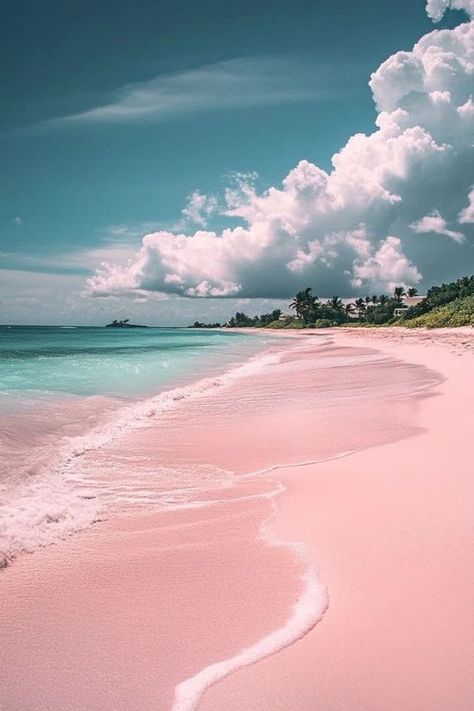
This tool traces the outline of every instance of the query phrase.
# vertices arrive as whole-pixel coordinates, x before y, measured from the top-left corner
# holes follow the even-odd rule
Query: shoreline
[[[184,404],[187,441],[182,440],[182,424],[177,410],[163,414],[159,428],[134,432],[139,453],[175,467],[204,461],[218,472],[234,471],[233,478],[219,481],[192,496],[190,507],[112,519],[57,545],[21,559],[6,572],[4,635],[28,662],[29,672],[10,669],[9,694],[15,694],[12,683],[26,694],[36,678],[35,698],[39,695],[34,711],[51,708],[50,694],[70,705],[79,696],[84,704],[128,710],[140,694],[142,709],[192,709],[194,702],[178,707],[169,694],[172,688],[189,690],[189,684],[210,667],[231,662],[241,650],[252,649],[291,621],[295,600],[301,600],[300,575],[290,547],[310,542],[312,560],[320,567],[319,549],[309,534],[300,537],[291,516],[285,513],[288,503],[305,491],[294,512],[300,524],[313,518],[307,503],[314,495],[311,472],[348,466],[347,462],[379,449],[376,445],[396,448],[423,435],[412,420],[414,407],[434,400],[425,396],[439,379],[421,368],[378,355],[372,344],[338,344],[334,333],[294,334],[326,336],[318,344],[310,337],[284,352],[281,361],[206,399]],[[258,692],[266,686],[252,677],[316,637],[326,618],[298,642],[286,639],[287,648],[256,663],[232,674],[208,690],[198,708],[240,710],[240,698],[248,687],[242,675],[252,676],[251,689]],[[103,685],[95,686],[85,660],[92,655],[98,665],[97,672],[116,682],[105,689],[116,698],[102,697]],[[50,668],[52,659],[75,670],[72,698],[66,680]],[[260,537],[261,526],[271,518],[271,533],[280,542],[278,550]],[[372,403],[384,392],[390,407],[374,415]],[[277,498],[278,516],[274,518],[275,480],[283,482],[286,492]],[[183,614],[188,623],[186,639],[169,644],[183,626]],[[211,639],[204,625],[218,621],[219,639]],[[261,697],[253,693],[245,707],[264,708]],[[87,656],[70,649],[67,640],[71,633]],[[28,623],[27,650],[23,648],[18,630]],[[333,608],[331,584],[325,579],[324,566],[320,571]],[[121,457],[126,439],[106,457]],[[341,460],[341,438],[347,450],[359,450]],[[319,437],[316,457],[311,435],[314,427]],[[136,596],[147,603],[137,618]],[[288,431],[288,423],[301,434],[296,441]],[[275,684],[275,690],[285,705],[285,691]],[[236,455],[235,441],[245,442],[245,448]],[[34,650],[42,648],[47,668]],[[100,591],[106,594],[108,608],[104,609]],[[76,687],[85,678],[91,688]],[[207,571],[199,584],[196,571]],[[43,599],[53,584],[51,600]],[[319,612],[312,609],[313,627]],[[161,581],[160,571],[167,571],[167,579]],[[137,666],[131,661],[132,648]]]
[[[305,637],[279,653],[243,669],[210,689],[199,707],[201,711],[241,711],[288,711],[291,707],[302,711],[350,709],[354,711],[444,711],[448,708],[468,711],[474,701],[469,671],[474,639],[468,628],[474,562],[468,541],[472,540],[472,483],[469,476],[470,426],[474,413],[474,403],[463,396],[474,364],[474,332],[470,329],[443,329],[442,343],[433,342],[439,330],[409,331],[409,344],[399,329],[332,329],[336,342],[349,346],[368,342],[375,347],[410,361],[436,368],[443,378],[434,397],[422,399],[419,419],[423,430],[393,443],[374,446],[337,461],[280,470],[279,477],[287,490],[280,500],[274,531],[288,540],[305,540],[323,581],[327,585],[329,602],[325,616]],[[422,510],[431,497],[435,503],[431,517]],[[450,483],[445,474],[453,475],[453,464],[457,477]],[[344,520],[350,521],[349,530],[344,530]]]
[[[6,440],[5,461],[10,463],[11,468],[27,469],[28,476],[4,481],[0,475],[0,482],[6,486],[2,491],[2,516],[0,520],[0,571],[9,565],[20,555],[27,554],[86,529],[104,514],[99,492],[92,491],[83,496],[81,491],[76,495],[77,482],[74,471],[84,453],[98,450],[148,421],[159,418],[160,414],[188,399],[203,396],[215,388],[225,387],[237,379],[271,361],[273,351],[265,341],[265,335],[255,333],[262,342],[258,350],[250,353],[222,354],[203,369],[200,364],[193,374],[186,372],[153,392],[120,396],[108,393],[82,394],[58,391],[56,399],[52,396],[24,415],[21,410],[6,412],[0,422],[0,428]],[[18,448],[17,437],[32,459],[19,462],[16,449],[8,450],[9,439]],[[27,446],[35,439],[35,446],[31,452]],[[278,339],[270,337],[276,344]]]

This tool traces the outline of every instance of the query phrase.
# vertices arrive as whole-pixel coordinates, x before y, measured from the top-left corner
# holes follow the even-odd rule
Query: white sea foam
[[[291,614],[285,624],[259,640],[253,645],[242,650],[232,657],[211,664],[176,686],[172,711],[195,711],[206,690],[234,672],[251,665],[286,648],[300,639],[320,621],[326,610],[329,602],[326,588],[319,577],[306,545],[302,542],[289,542],[278,539],[273,532],[272,523],[277,514],[276,497],[287,489],[282,482],[277,481],[274,489],[263,494],[256,494],[255,498],[271,498],[273,505],[273,517],[262,524],[260,532],[261,538],[269,545],[289,548],[305,568],[302,576],[303,590],[293,606]],[[277,464],[241,477],[246,478],[265,475],[283,469],[308,466],[349,456],[353,452],[347,451],[321,460],[312,460],[291,464]]]
[[[302,576],[302,580],[304,588],[302,593],[294,604],[289,618],[285,624],[259,640],[253,645],[242,650],[232,657],[209,665],[195,675],[181,682],[175,689],[175,694],[172,711],[194,711],[206,690],[232,673],[240,669],[255,663],[282,650],[302,637],[317,624],[324,614],[328,604],[328,598],[326,589],[308,558],[307,548],[301,543],[287,543],[271,540],[270,545],[286,546],[294,551],[295,555],[306,563],[306,570]]]
[[[98,507],[96,499],[78,495],[70,486],[69,481],[63,481],[60,477],[51,475],[25,484],[15,491],[15,496],[11,501],[7,501],[2,505],[0,513],[0,568],[5,566],[19,554],[23,552],[32,552],[42,546],[49,545],[58,539],[91,525],[98,515]]]
[[[31,552],[90,525],[107,509],[108,502],[106,493],[100,485],[94,486],[92,481],[81,481],[80,459],[82,455],[110,444],[121,436],[134,429],[147,426],[165,412],[177,407],[186,400],[210,396],[218,390],[280,361],[283,352],[264,352],[216,377],[208,377],[186,386],[163,392],[154,397],[120,407],[108,421],[95,427],[86,434],[64,439],[55,458],[56,464],[48,471],[24,481],[12,491],[0,491],[0,567],[4,566],[21,552]],[[186,491],[177,492],[156,492],[155,503],[178,507],[186,503]],[[143,500],[153,501],[153,491],[151,487],[143,495]],[[124,491],[123,502],[128,499]]]
[[[112,442],[122,434],[133,429],[149,425],[151,420],[176,407],[181,401],[199,398],[212,395],[215,390],[229,385],[237,380],[259,372],[266,367],[279,362],[283,354],[275,352],[255,356],[245,363],[231,369],[220,376],[203,378],[195,383],[163,392],[151,398],[125,406],[116,412],[113,422],[106,425],[97,427],[85,435],[71,439],[64,449],[64,457],[68,461],[88,451],[98,449]]]

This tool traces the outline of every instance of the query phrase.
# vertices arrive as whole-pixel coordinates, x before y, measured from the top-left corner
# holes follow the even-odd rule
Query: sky
[[[0,32],[2,115],[0,119],[0,323],[101,325],[113,318],[127,318],[152,325],[187,325],[195,320],[226,321],[236,309],[252,313],[284,307],[296,290],[310,285],[321,298],[391,291],[395,285],[416,286],[421,294],[431,285],[474,272],[474,164],[472,152],[474,133],[474,38],[474,0],[341,0],[331,4],[317,0],[241,2],[229,7],[213,0],[200,3],[147,0],[98,0],[94,3],[20,0],[3,7]]]

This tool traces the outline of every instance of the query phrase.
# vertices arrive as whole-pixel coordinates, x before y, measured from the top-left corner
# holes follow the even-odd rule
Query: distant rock
[[[141,325],[133,324],[129,322],[129,319],[126,319],[122,320],[115,320],[111,323],[108,324],[104,327],[109,328],[147,328],[147,326]]]

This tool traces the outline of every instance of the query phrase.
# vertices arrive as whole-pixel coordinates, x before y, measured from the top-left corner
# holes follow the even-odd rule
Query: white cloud
[[[461,244],[465,239],[464,233],[455,231],[449,229],[445,220],[441,215],[437,209],[430,214],[425,216],[420,220],[410,225],[411,229],[415,232],[419,234],[434,233],[448,237]]]
[[[188,196],[185,208],[182,210],[182,214],[186,221],[192,223],[205,227],[207,224],[209,217],[216,212],[218,206],[218,202],[216,197],[203,194],[198,191],[194,191],[190,196]]]
[[[279,185],[259,193],[251,176],[236,176],[233,187],[225,192],[226,207],[222,214],[240,220],[242,224],[216,232],[201,229],[194,233],[161,231],[146,235],[130,266],[113,264],[98,269],[87,285],[91,294],[98,295],[129,293],[139,290],[195,296],[286,297],[303,286],[312,285],[319,294],[350,295],[354,289],[389,289],[396,281],[408,285],[421,281],[428,285],[449,273],[462,274],[471,255],[468,240],[461,244],[461,234],[446,227],[456,222],[473,183],[473,169],[471,92],[474,72],[474,22],[467,22],[451,30],[436,30],[422,37],[410,52],[396,52],[371,75],[370,86],[378,111],[375,131],[369,135],[355,133],[334,157],[332,170],[328,172],[303,159]],[[428,217],[439,232],[451,240],[419,240],[409,225],[426,226]]]
[[[148,232],[154,229],[165,226],[164,224],[157,221],[152,222],[140,222],[128,224],[113,224],[103,227],[100,231],[100,236],[103,241],[108,242],[118,242],[123,241],[132,242],[138,238],[142,237],[144,233]]]
[[[126,243],[117,241],[113,243],[106,243],[97,247],[67,252],[44,255],[29,254],[25,252],[1,251],[0,255],[3,265],[10,270],[30,270],[34,272],[55,275],[60,275],[66,273],[92,272],[100,264],[102,268],[107,268],[110,264],[119,265],[125,268],[132,263],[136,255],[136,250]]]
[[[244,310],[250,315],[267,312],[275,308],[286,308],[288,301],[280,301],[229,299],[223,303],[219,300],[199,300],[168,296],[164,299],[158,294],[145,295],[135,292],[132,298],[125,296],[117,296],[106,299],[80,298],[84,279],[79,275],[42,273],[28,271],[0,269],[0,324],[30,324],[34,323],[74,325],[104,325],[114,319],[128,318],[132,321],[149,325],[190,325],[196,320],[207,322],[226,322],[236,310]]]
[[[376,289],[388,288],[392,292],[397,285],[406,287],[412,286],[420,281],[422,277],[417,267],[408,260],[402,250],[400,238],[389,236],[382,242],[373,256],[369,256],[366,260],[356,260],[354,264],[352,284],[357,288],[365,284],[370,284]]]
[[[468,206],[463,209],[459,215],[459,224],[465,224],[474,223],[474,186],[470,191],[468,198],[469,202]]]
[[[442,19],[445,13],[448,9],[463,10],[472,18],[474,15],[474,0],[427,0],[426,10],[429,16],[433,21],[438,22]]]
[[[23,225],[23,220],[21,217],[17,216],[15,216],[12,221],[12,224],[16,225],[14,226],[19,226],[19,227]]]
[[[244,57],[203,66],[196,69],[157,76],[148,81],[126,85],[115,92],[106,103],[79,113],[47,121],[45,125],[59,125],[93,123],[130,123],[165,120],[177,116],[191,113],[251,106],[273,105],[292,102],[303,102],[328,95],[327,81],[322,71],[320,79],[301,61],[270,57]]]

